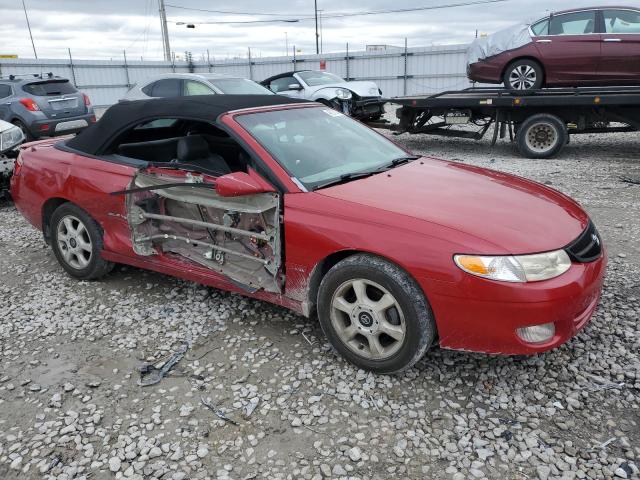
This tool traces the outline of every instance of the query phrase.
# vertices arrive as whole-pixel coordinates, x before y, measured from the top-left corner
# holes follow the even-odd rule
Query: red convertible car
[[[599,235],[586,213],[570,198],[542,185],[503,173],[410,154],[379,133],[324,105],[276,96],[244,96],[226,95],[124,102],[111,107],[97,124],[69,140],[50,139],[23,145],[12,180],[12,194],[19,211],[42,232],[62,267],[77,279],[96,279],[107,274],[116,263],[133,265],[275,303],[307,316],[316,316],[330,342],[345,358],[362,368],[381,373],[396,372],[415,364],[431,346],[501,354],[535,354],[563,344],[585,326],[598,304],[607,259]]]
[[[640,8],[606,6],[575,9],[553,13],[531,24],[502,31],[483,39],[478,39],[469,49],[468,77],[472,80],[483,83],[503,83],[508,88],[514,90],[531,90],[543,87],[576,86],[589,86],[640,85]]]

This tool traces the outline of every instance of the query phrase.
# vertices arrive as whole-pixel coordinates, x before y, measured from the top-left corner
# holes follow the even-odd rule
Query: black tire
[[[53,212],[49,222],[52,248],[57,260],[69,275],[80,280],[93,280],[103,277],[113,269],[114,264],[101,258],[101,253],[103,249],[102,230],[95,220],[86,212],[75,204],[69,203],[64,203]],[[78,233],[80,223],[84,228],[83,232],[63,238],[64,229],[67,221],[78,227]],[[89,244],[88,250],[80,246],[80,238],[82,238],[85,246]],[[74,248],[78,253],[72,253],[70,260],[68,252]],[[65,245],[69,250],[65,252]],[[67,233],[71,232],[67,228]],[[79,261],[82,256],[83,260]],[[75,260],[71,259],[75,256]]]
[[[516,141],[519,153],[523,156],[527,158],[539,159],[550,158],[557,154],[568,142],[568,134],[566,125],[559,117],[549,114],[536,114],[526,119],[518,128],[516,137]]]
[[[318,313],[320,325],[330,343],[346,360],[363,369],[377,373],[386,374],[396,373],[409,368],[422,358],[434,341],[436,334],[436,326],[431,308],[421,288],[409,274],[397,266],[381,258],[366,254],[356,254],[341,261],[329,270],[322,280],[318,294]],[[384,319],[375,314],[368,319],[366,325],[354,318],[361,320],[363,313],[360,309],[358,299],[352,304],[354,313],[348,314],[336,309],[331,305],[334,299],[345,285],[352,281],[358,282],[364,280],[377,286],[367,285],[366,289],[368,300],[372,294],[389,293],[396,303],[383,312]],[[366,335],[376,336],[378,345],[387,344],[385,348],[390,354],[382,358],[373,358],[368,351],[373,349]],[[395,320],[394,326],[404,331],[402,339],[397,341],[386,335],[378,325]],[[355,335],[349,343],[343,340],[333,321],[343,322],[339,327],[343,332],[350,329],[357,330]],[[357,296],[354,288],[351,293]]]
[[[506,88],[515,92],[525,93],[542,88],[544,80],[544,72],[542,67],[537,61],[526,59],[512,62],[505,70],[503,77],[503,82]]]
[[[31,132],[22,121],[18,120],[13,120],[12,124],[18,127],[23,133],[25,137],[25,141],[33,141],[35,138]]]

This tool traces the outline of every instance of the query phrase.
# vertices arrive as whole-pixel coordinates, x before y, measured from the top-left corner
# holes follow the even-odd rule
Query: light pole
[[[161,24],[161,32],[162,36],[163,46],[165,61],[171,61],[171,53],[167,23],[166,12],[164,0],[158,0],[159,6],[159,12]]]
[[[32,45],[34,53],[35,58],[38,59],[38,58],[32,33],[30,26],[29,18],[27,12],[26,6],[25,4],[25,0],[22,0],[23,7],[25,15],[27,25]]]
[[[285,56],[287,57],[289,56],[288,51],[288,32],[285,31]]]
[[[317,0],[314,0],[315,20],[315,32],[316,54],[320,54],[319,45],[318,22],[318,15]]]

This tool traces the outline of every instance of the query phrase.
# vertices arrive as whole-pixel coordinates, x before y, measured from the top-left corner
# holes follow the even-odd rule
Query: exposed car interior
[[[188,120],[163,118],[140,124],[124,133],[111,146],[108,153],[153,163],[169,163],[218,176],[233,172],[246,172],[251,160],[239,144],[226,133],[210,123]]]

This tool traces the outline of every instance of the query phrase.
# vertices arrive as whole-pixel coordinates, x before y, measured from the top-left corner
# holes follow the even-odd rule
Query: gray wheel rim
[[[64,261],[71,267],[79,270],[87,267],[91,260],[93,253],[91,238],[86,227],[82,221],[73,215],[67,215],[62,218],[58,224],[57,229],[57,242]]]
[[[556,146],[558,139],[558,133],[555,127],[548,123],[538,123],[531,126],[526,133],[525,139],[527,146],[531,151],[542,154],[547,153],[552,150]]]
[[[528,90],[533,88],[537,80],[537,74],[534,68],[529,65],[519,65],[512,70],[509,76],[509,83],[511,87],[516,90]]]
[[[338,287],[332,296],[330,314],[332,325],[340,341],[353,352],[366,359],[377,360],[384,360],[394,355],[403,345],[406,335],[406,324],[403,312],[398,302],[390,292],[380,285],[367,279],[357,278],[345,282]]]

